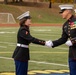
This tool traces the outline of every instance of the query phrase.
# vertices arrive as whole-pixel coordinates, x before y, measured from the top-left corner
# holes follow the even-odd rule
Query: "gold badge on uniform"
[[[70,24],[71,29],[75,29],[76,27],[76,21],[72,22]]]

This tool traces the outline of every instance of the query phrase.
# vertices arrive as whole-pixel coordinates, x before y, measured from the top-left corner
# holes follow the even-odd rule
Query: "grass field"
[[[34,44],[30,44],[30,57],[29,66],[29,70],[68,70],[67,64],[68,60],[68,47],[66,45],[62,45],[58,47],[54,48],[50,48],[42,46],[41,46]],[[5,28],[0,27],[0,72],[11,72],[15,71],[14,67],[14,63],[12,59],[10,59],[12,56],[12,54],[16,46],[16,37],[18,29],[18,27],[3,27]],[[62,33],[61,29],[63,28],[59,27],[50,27],[52,26],[48,27],[47,26],[43,27],[30,27],[31,32],[32,36],[34,36],[40,39],[47,40],[54,40],[60,37],[61,35],[61,31]]]
[[[0,4],[0,12],[3,13],[9,13],[13,14],[14,18],[15,18],[16,22],[18,22],[17,17],[23,13],[27,11],[30,11],[30,15],[32,16],[32,22],[35,23],[62,23],[63,21],[63,20],[60,15],[59,12],[60,11],[58,5],[60,4],[53,4],[51,9],[50,10],[46,4],[44,8],[42,7],[40,7],[30,6],[30,3],[27,7],[25,3],[25,6],[22,5],[22,6],[19,4],[7,4],[9,5]],[[32,3],[31,2],[31,4],[32,4]]]

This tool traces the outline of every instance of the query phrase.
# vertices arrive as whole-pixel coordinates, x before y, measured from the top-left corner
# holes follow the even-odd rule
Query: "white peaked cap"
[[[27,17],[31,15],[29,13],[31,12],[28,11],[24,13],[17,17],[18,20],[19,18],[19,20],[25,17]]]
[[[66,9],[73,9],[74,5],[66,4],[62,5],[59,5],[59,6],[61,10]]]

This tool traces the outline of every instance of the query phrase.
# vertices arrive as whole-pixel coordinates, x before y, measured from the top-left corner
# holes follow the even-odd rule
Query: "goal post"
[[[12,24],[16,23],[14,16],[10,13],[0,13],[0,23],[5,24],[3,23],[7,24],[5,23]]]

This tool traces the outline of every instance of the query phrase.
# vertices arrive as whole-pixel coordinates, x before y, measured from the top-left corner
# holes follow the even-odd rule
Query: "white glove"
[[[68,46],[72,46],[73,45],[71,41],[69,39],[65,44]]]
[[[54,46],[53,45],[52,41],[50,40],[45,42],[45,46],[50,47]]]

